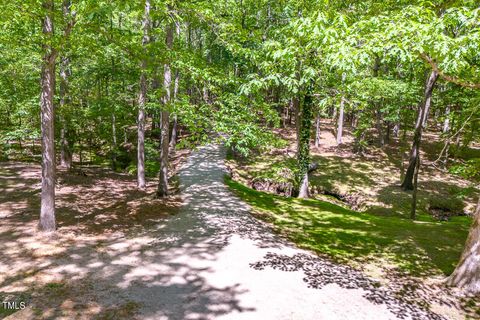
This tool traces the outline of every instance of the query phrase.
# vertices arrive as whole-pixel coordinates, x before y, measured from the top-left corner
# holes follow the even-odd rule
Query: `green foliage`
[[[449,172],[455,174],[462,176],[463,178],[470,179],[480,180],[480,158],[475,158],[473,159],[468,160],[464,163],[456,164],[452,166],[449,168]]]

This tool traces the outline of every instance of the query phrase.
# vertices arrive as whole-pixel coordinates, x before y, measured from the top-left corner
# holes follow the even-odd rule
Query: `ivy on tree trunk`
[[[312,116],[312,101],[311,88],[309,88],[307,93],[301,106],[301,109],[299,121],[299,128],[297,160],[298,165],[296,178],[299,188],[299,198],[309,198],[308,186],[309,182],[308,175],[310,163],[310,140]]]

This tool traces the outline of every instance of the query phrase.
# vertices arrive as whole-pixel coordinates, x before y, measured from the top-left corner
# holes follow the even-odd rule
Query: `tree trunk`
[[[412,147],[410,152],[410,156],[409,163],[403,182],[401,186],[404,190],[414,190],[413,181],[415,169],[418,159],[420,156],[420,146],[424,120],[425,122],[425,114],[426,110],[430,108],[431,102],[432,93],[434,88],[435,83],[438,77],[438,73],[436,71],[432,71],[426,83],[423,101],[419,106]]]
[[[297,141],[297,153],[298,151],[300,142],[299,138],[300,120],[301,116],[300,100],[298,96],[296,96],[292,98],[291,102],[292,108],[292,112],[294,116],[295,121],[295,125]]]
[[[145,107],[147,96],[147,85],[146,72],[147,62],[145,56],[141,63],[140,88],[138,100],[138,108],[137,131],[137,185],[140,190],[144,190],[146,186],[145,173]],[[149,42],[150,18],[150,1],[146,0],[145,5],[143,23],[143,34],[142,45],[145,47]]]
[[[169,148],[169,153],[171,154],[175,152],[176,142],[177,139],[178,123],[177,115],[175,113],[173,116],[172,132],[171,132]]]
[[[450,128],[450,121],[449,117],[450,111],[450,107],[448,104],[446,107],[445,114],[445,118],[443,128],[443,132],[444,134],[448,133],[448,132]]]
[[[55,210],[55,159],[54,136],[54,107],[53,102],[55,86],[55,69],[56,51],[50,44],[43,44],[43,59],[41,73],[41,93],[40,97],[41,119],[42,149],[42,180],[41,205],[39,229],[43,231],[53,231],[56,229]],[[53,36],[53,16],[54,4],[52,0],[43,1],[42,7],[46,10],[46,14],[43,18],[43,32],[47,39],[51,40]]]
[[[177,137],[178,123],[177,115],[175,112],[173,119],[172,133],[170,137],[169,152],[170,153],[174,153],[175,151],[177,141]],[[175,73],[174,87],[173,94],[173,101],[176,102],[178,94],[180,82],[180,74],[179,70],[176,70]],[[178,21],[175,26],[176,34],[177,38],[180,38],[181,28],[180,29],[180,24]]]
[[[168,61],[164,66],[164,81],[165,95],[163,98],[163,102],[164,108],[161,113],[161,131],[160,154],[160,160],[159,181],[157,191],[157,197],[163,197],[168,196],[168,166],[169,144],[169,116],[168,105],[171,100],[171,67]],[[173,45],[173,27],[171,24],[167,27],[166,38],[166,44],[168,49],[171,50]]]
[[[343,128],[344,114],[344,98],[342,95],[341,99],[338,117],[337,126],[337,138],[336,136],[337,145],[343,144],[342,143]]]
[[[357,119],[356,115],[354,111],[352,111],[351,116],[351,127],[354,128],[356,127],[357,123]]]
[[[300,111],[299,143],[299,147],[297,153],[298,168],[297,179],[299,187],[299,191],[298,198],[309,198],[309,192],[308,188],[309,182],[309,176],[308,176],[310,164],[310,138],[312,114],[311,110],[312,108],[312,101],[311,88],[309,88],[304,100],[301,112]]]
[[[376,126],[378,138],[378,142],[380,147],[384,147],[385,143],[385,141],[383,133],[383,119],[382,114],[380,110],[376,110]]]
[[[423,116],[422,121],[422,126],[424,130],[427,126],[428,116],[430,111],[431,102],[427,104],[426,103]],[[431,96],[430,99],[431,101]]]
[[[398,138],[400,133],[400,123],[398,122],[396,122],[393,129],[393,133],[395,138]]]
[[[385,139],[385,143],[388,144],[390,143],[391,135],[391,123],[390,121],[386,121],[386,125],[385,132],[386,130]]]
[[[413,185],[412,202],[410,218],[415,221],[416,217],[417,197],[418,185],[418,179],[420,164],[420,157],[417,157],[415,168]]]
[[[174,153],[175,151],[176,144],[177,140],[177,136],[178,124],[177,114],[176,113],[173,115],[173,119],[172,132],[170,137],[169,152],[170,153]],[[180,75],[178,70],[176,70],[175,75],[174,85],[173,96],[173,101],[176,102],[179,88],[179,81]],[[177,30],[177,36],[179,33],[178,32]]]
[[[79,137],[78,141],[79,149],[79,158],[80,166],[83,166],[83,146],[82,141]],[[83,132],[82,133],[83,135]]]
[[[316,123],[315,140],[315,147],[318,148],[320,144],[320,137],[321,139],[320,131],[320,116],[317,116],[316,119]]]
[[[71,165],[71,152],[69,148],[69,144],[67,139],[68,131],[68,127],[67,120],[65,116],[66,112],[66,104],[68,88],[68,81],[69,73],[68,69],[69,59],[65,57],[62,57],[60,67],[60,102],[59,100],[60,108],[60,115],[59,120],[61,125],[60,134],[60,166],[65,168],[70,169]]]
[[[116,121],[115,112],[112,112],[111,116],[112,124],[112,164],[113,170],[116,170],[116,163],[117,159],[116,158],[117,146],[116,127]]]
[[[140,79],[140,91],[138,100],[139,104],[138,108],[137,131],[137,184],[138,188],[142,190],[146,188],[145,173],[145,152],[144,148],[145,132],[145,112],[144,107],[145,107],[147,91],[146,76],[145,72],[142,72]]]
[[[60,132],[60,148],[61,146],[60,153],[60,166],[69,169],[71,168],[72,160],[72,156],[70,148],[70,145],[67,138],[68,132],[67,122],[64,116],[60,116],[60,122],[62,126]]]
[[[68,121],[65,115],[67,112],[65,109],[67,105],[68,95],[68,83],[70,75],[70,68],[69,70],[70,59],[65,55],[61,56],[60,73],[60,115],[59,120],[61,125],[60,136],[61,134],[60,149],[60,166],[69,169],[71,168],[72,160],[72,152],[70,147],[73,143],[68,140],[70,135]],[[67,22],[64,32],[64,38],[68,40],[72,28],[75,22],[74,17],[71,12],[71,4],[69,0],[64,0],[62,6],[64,18]]]
[[[160,160],[159,181],[157,191],[157,197],[163,197],[168,196],[168,163],[169,145],[168,141],[169,131],[169,115],[168,111],[161,111],[161,130],[160,153]]]
[[[338,109],[335,105],[331,107],[332,112],[331,110],[331,115],[332,123],[336,122],[338,120],[337,117],[337,113]]]
[[[445,280],[447,285],[461,288],[466,292],[472,294],[476,294],[480,293],[480,197],[476,209],[474,216],[474,220],[472,225],[462,254],[459,262],[452,274]]]
[[[292,110],[294,114],[295,120],[296,131],[297,143],[297,153],[299,152],[300,144],[300,128],[301,124],[302,112],[300,97],[300,94],[302,91],[300,84],[298,90],[295,94],[291,101],[293,109]],[[300,83],[301,75],[302,61],[298,59],[296,66],[295,75],[296,80],[297,78],[298,83]]]

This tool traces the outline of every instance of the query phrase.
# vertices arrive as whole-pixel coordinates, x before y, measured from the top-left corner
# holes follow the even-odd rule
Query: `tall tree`
[[[337,126],[337,132],[336,139],[337,145],[338,145],[342,144],[343,128],[344,120],[344,116],[345,98],[343,92],[342,95],[340,99],[340,103],[338,115]],[[346,73],[342,73],[342,84],[344,84],[346,77]]]
[[[60,69],[60,90],[59,94],[60,120],[61,127],[60,132],[60,166],[70,169],[72,162],[72,152],[69,141],[70,133],[67,118],[68,109],[66,111],[67,104],[70,100],[68,96],[69,92],[68,91],[70,72],[70,59],[67,53],[68,48],[64,48],[63,53],[61,56]],[[64,40],[65,44],[69,44],[69,37],[75,22],[75,12],[72,13],[70,0],[64,0],[62,6],[63,16],[65,21]]]
[[[171,153],[175,152],[176,144],[177,143],[178,117],[176,111],[173,116],[173,122],[170,139],[169,149],[169,153]],[[179,89],[180,83],[180,73],[178,69],[178,67],[176,71],[175,69],[174,85],[173,94],[173,103],[177,103]],[[181,31],[180,24],[178,21],[176,24],[175,22],[176,30],[176,37],[179,41],[180,39],[180,35]]]
[[[54,21],[53,22],[54,10],[54,4],[53,0],[47,0],[42,3],[42,7],[44,11],[42,21],[42,30],[44,35],[43,46],[43,58],[41,72],[41,92],[40,97],[41,119],[42,151],[42,179],[41,206],[39,228],[43,231],[53,231],[56,229],[55,210],[55,157],[54,134],[54,106],[53,102],[55,86],[55,65],[57,52],[53,45]]]
[[[415,127],[412,147],[410,152],[410,156],[409,163],[404,179],[401,186],[405,190],[414,190],[414,185],[413,181],[416,167],[419,161],[420,153],[420,146],[422,137],[423,125],[424,121],[425,123],[426,116],[431,104],[432,94],[435,84],[438,78],[438,72],[432,70],[426,82],[425,87],[423,98],[422,102],[419,105]]]
[[[309,183],[310,155],[310,142],[312,118],[312,107],[313,101],[312,92],[313,88],[310,86],[302,104],[299,121],[298,151],[297,154],[298,168],[297,179],[299,187],[299,191],[298,198],[309,198]]]
[[[168,166],[169,144],[169,105],[171,101],[171,90],[172,74],[170,61],[167,61],[164,66],[164,84],[165,94],[163,98],[163,108],[161,112],[161,130],[160,153],[160,160],[159,181],[157,191],[157,197],[164,197],[168,195]],[[173,23],[169,23],[167,26],[166,35],[166,46],[168,50],[172,50],[173,44]],[[169,10],[171,13],[171,8],[169,5]]]
[[[343,96],[342,96],[340,100],[340,104],[339,109],[337,124],[337,132],[336,139],[337,145],[343,144],[342,143],[343,132],[344,114],[344,110],[345,100]]]
[[[144,56],[141,62],[140,88],[138,99],[137,137],[137,185],[140,190],[145,189],[146,185],[145,176],[145,108],[147,96],[147,77],[146,73],[147,63],[147,56],[146,58],[147,51],[146,47],[150,40],[150,0],[145,0],[143,22],[142,21],[143,31],[142,45],[144,48]]]

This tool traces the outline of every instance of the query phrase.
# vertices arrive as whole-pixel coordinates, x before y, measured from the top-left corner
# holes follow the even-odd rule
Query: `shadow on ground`
[[[56,234],[47,237],[35,231],[39,211],[38,184],[40,170],[38,166],[16,163],[2,163],[0,174],[0,205],[3,223],[0,227],[0,241],[5,249],[0,257],[0,298],[9,301],[26,301],[28,307],[11,315],[16,319],[57,319],[62,318],[93,319],[133,319],[137,317],[144,319],[210,319],[233,311],[240,312],[253,311],[254,307],[241,305],[238,298],[243,292],[238,286],[217,287],[211,284],[201,275],[210,272],[209,268],[193,267],[186,261],[179,261],[178,257],[213,260],[225,244],[229,233],[227,216],[223,225],[211,224],[200,217],[202,207],[209,206],[223,209],[229,205],[218,195],[218,202],[202,202],[202,191],[199,187],[194,199],[184,200],[192,214],[178,213],[183,200],[175,196],[167,200],[153,200],[154,185],[150,184],[146,194],[135,190],[135,181],[129,176],[109,173],[100,169],[84,170],[85,174],[77,176],[61,172],[59,176],[57,220],[59,228]],[[254,235],[258,232],[246,226],[237,232]],[[0,309],[0,319],[13,312]],[[212,234],[220,229],[224,230],[212,239]],[[185,177],[189,177],[189,165],[185,170]]]

